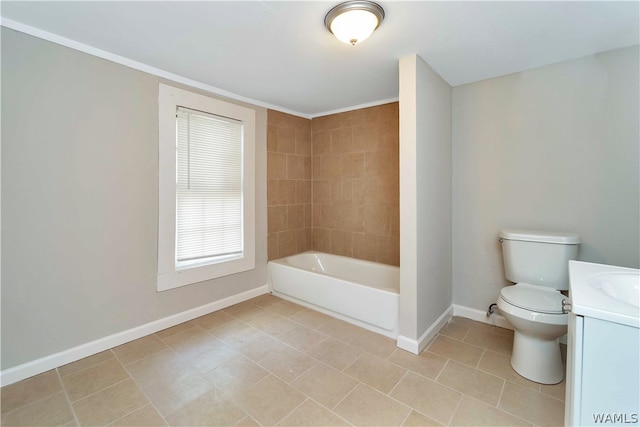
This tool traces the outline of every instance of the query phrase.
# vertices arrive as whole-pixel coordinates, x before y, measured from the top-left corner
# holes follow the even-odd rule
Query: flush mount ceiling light
[[[325,17],[325,25],[329,31],[341,41],[348,44],[354,45],[363,41],[370,36],[373,32],[383,21],[385,14],[383,8],[379,5],[371,1],[362,1],[355,0],[342,3],[336,6],[329,11]]]

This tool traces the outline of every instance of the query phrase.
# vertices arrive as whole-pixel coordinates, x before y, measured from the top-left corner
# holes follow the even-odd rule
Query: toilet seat
[[[501,289],[500,296],[504,301],[516,307],[526,310],[533,311],[538,313],[553,314],[563,314],[562,309],[562,300],[567,298],[557,290],[545,288],[524,283],[519,283],[512,286],[508,286]]]

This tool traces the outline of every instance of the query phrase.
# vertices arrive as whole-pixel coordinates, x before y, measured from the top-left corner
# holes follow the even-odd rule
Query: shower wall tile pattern
[[[325,252],[394,265],[399,265],[399,129],[398,102],[320,117],[312,119],[313,209],[313,249]]]
[[[310,120],[268,109],[268,134],[267,138],[268,166],[268,252],[270,260],[313,249],[324,252],[399,266],[399,137],[398,102],[320,117]]]
[[[268,109],[267,162],[268,256],[270,260],[306,251],[312,249],[312,204],[311,130],[311,120]]]

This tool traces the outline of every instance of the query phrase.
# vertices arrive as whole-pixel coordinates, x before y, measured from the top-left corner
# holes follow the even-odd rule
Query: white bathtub
[[[311,251],[268,262],[268,286],[273,294],[389,337],[397,339],[399,315],[399,268],[392,266],[335,255]]]

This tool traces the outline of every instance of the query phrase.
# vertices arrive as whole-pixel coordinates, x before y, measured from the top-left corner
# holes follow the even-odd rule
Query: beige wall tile
[[[278,180],[278,204],[295,204],[296,198],[295,180]]]
[[[290,129],[278,127],[277,130],[277,151],[281,153],[286,153],[295,154],[296,149],[295,148],[296,144],[295,131],[294,129]]]
[[[278,259],[280,258],[279,253],[279,241],[277,232],[272,234],[268,234],[268,260],[273,260]]]
[[[311,156],[311,142],[310,123],[308,129],[296,130],[295,139],[296,137],[296,154],[304,156]]]
[[[272,125],[268,125],[267,128],[267,151],[270,152],[276,152],[277,150],[277,129],[276,127]]]
[[[288,154],[287,157],[287,179],[304,179],[304,161],[305,157],[300,155]]]
[[[296,230],[287,230],[279,233],[278,241],[279,249],[279,256],[282,257],[289,256],[295,254],[297,250],[297,245]]]
[[[268,152],[267,155],[267,179],[286,179],[286,154],[282,153],[274,152]]]
[[[269,109],[267,112],[267,121],[268,125],[280,127],[287,127],[287,118],[288,114],[274,110]]]
[[[301,204],[303,205],[312,203],[311,194],[311,180],[296,180],[296,204]]]
[[[312,155],[315,156],[331,153],[331,135],[329,131],[321,131],[317,132],[312,132]]]
[[[276,233],[287,229],[287,206],[279,205],[275,206],[268,206],[268,233]]]
[[[268,179],[267,182],[267,204],[268,206],[272,206],[277,205],[278,200],[278,180],[274,179]]]
[[[305,218],[304,205],[291,205],[287,206],[287,229],[290,230],[304,228]]]

